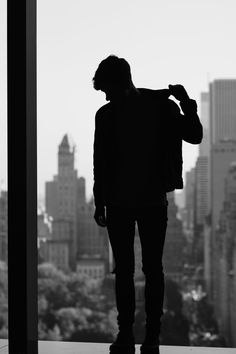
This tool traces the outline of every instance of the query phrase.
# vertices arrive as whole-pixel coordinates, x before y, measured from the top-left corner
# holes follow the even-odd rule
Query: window
[[[235,146],[225,147],[219,141],[226,128],[221,116],[232,118],[226,108],[232,105],[232,112],[236,109],[235,73],[236,52],[233,46],[236,27],[234,16],[236,5],[232,0],[227,7],[221,1],[213,5],[203,1],[191,3],[187,0],[160,3],[154,1],[150,3],[130,1],[108,2],[104,0],[97,2],[86,2],[70,1],[69,4],[55,0],[38,1],[37,61],[38,99],[38,185],[39,197],[46,200],[45,183],[51,180],[61,186],[56,195],[55,184],[48,185],[48,198],[52,198],[51,205],[57,204],[70,181],[70,190],[64,203],[74,208],[69,217],[61,206],[60,217],[70,218],[71,223],[70,240],[66,246],[68,257],[68,272],[65,279],[68,287],[73,278],[78,263],[87,254],[88,268],[81,268],[81,272],[90,276],[96,273],[94,252],[98,253],[104,262],[105,278],[112,282],[115,277],[109,271],[113,265],[112,253],[106,240],[108,235],[94,226],[92,193],[93,177],[92,162],[95,112],[105,103],[104,94],[93,89],[92,78],[100,61],[110,54],[116,54],[124,57],[130,62],[135,85],[139,87],[167,88],[169,84],[182,83],[186,88],[191,98],[196,99],[200,118],[207,134],[200,151],[199,146],[183,143],[184,176],[184,190],[168,194],[168,227],[164,253],[164,267],[169,286],[175,292],[165,291],[169,301],[180,294],[182,301],[182,317],[188,321],[189,327],[188,337],[190,345],[236,347],[235,318],[236,295],[234,291],[236,279],[233,274],[226,279],[228,259],[235,260],[236,252],[217,253],[219,248],[216,226],[221,218],[226,221],[228,233],[224,245],[227,250],[232,240],[231,225],[224,202],[228,202],[233,198],[230,192],[234,187],[229,168],[235,153]],[[135,246],[136,264],[136,287],[144,288],[144,276],[141,269],[141,246],[138,238]],[[78,180],[84,176],[86,183],[82,192],[78,194]],[[58,149],[64,143],[63,160],[58,161]],[[43,324],[48,328],[47,317],[39,308]],[[217,263],[217,257],[212,257],[213,252],[221,257],[221,268]],[[63,340],[67,339],[62,327],[59,332]],[[236,139],[231,133],[236,130],[231,129],[227,133],[232,140]],[[144,304],[140,300],[138,311],[142,313]],[[60,251],[60,245],[55,244],[55,255]],[[89,283],[85,281],[79,285],[89,288]],[[45,263],[50,261],[50,252],[46,255]],[[47,339],[46,332],[41,332],[42,338]],[[166,301],[165,314],[170,311]],[[205,317],[204,313],[211,313],[210,319]],[[107,334],[113,326],[107,325]],[[58,216],[55,210],[54,222]],[[210,247],[214,242],[214,252]],[[224,18],[224,25],[219,25]],[[228,97],[235,97],[229,102]]]

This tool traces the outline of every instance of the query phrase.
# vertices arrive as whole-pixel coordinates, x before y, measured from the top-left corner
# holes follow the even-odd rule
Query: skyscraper
[[[185,205],[186,211],[185,222],[186,222],[185,226],[187,230],[193,230],[194,222],[194,209],[195,199],[194,201],[195,193],[195,168],[192,168],[192,169],[186,172],[186,176],[185,193]]]
[[[220,80],[215,80],[211,83],[209,88],[210,102],[210,135],[211,145],[216,143],[223,139],[236,139],[236,79],[222,79]]]
[[[196,164],[196,222],[198,225],[204,223],[204,218],[208,215],[209,211],[210,199],[210,190],[209,186],[210,174],[210,168],[209,164],[210,160],[210,116],[209,97],[209,93],[203,92],[201,95],[201,120],[203,127],[203,138],[202,142],[199,146],[199,155]]]
[[[210,198],[210,190],[209,186],[210,172],[209,162],[210,152],[210,116],[209,97],[209,93],[203,92],[201,95],[201,116],[200,116],[203,127],[203,138],[202,142],[199,146],[199,155],[197,159],[196,166],[196,222],[198,225],[204,223],[204,219],[209,212]]]
[[[163,266],[165,274],[173,280],[180,282],[182,277],[184,260],[184,249],[186,245],[186,240],[183,233],[182,224],[181,220],[177,219],[177,207],[174,200],[174,193],[168,193],[168,222],[165,242],[163,256]]]
[[[230,164],[236,160],[236,138],[235,140],[221,141],[214,144],[211,151],[212,172],[211,181],[211,195],[212,217],[212,226],[215,231],[215,227],[216,228],[219,221],[220,212],[223,206],[224,198],[224,185],[225,179],[227,175]]]
[[[94,213],[95,211],[93,201],[92,199],[91,202],[83,205],[78,205],[77,212],[77,246],[78,244],[77,253],[77,259],[83,259],[85,255],[91,259],[95,258],[104,260],[108,258],[107,249],[108,243],[106,232],[106,228],[99,228],[94,219]]]
[[[236,315],[236,237],[236,162],[231,163],[226,176],[224,186],[224,201],[219,220],[219,224],[216,231],[216,245],[218,260],[216,264],[215,263],[218,280],[216,284],[216,297],[217,305],[216,309],[220,324],[220,328],[227,340],[230,346],[236,346],[236,335],[235,331]]]
[[[209,157],[210,149],[210,120],[209,93],[207,92],[202,92],[201,95],[201,104],[200,117],[203,128],[203,139],[200,145],[199,146],[199,156],[205,156]]]
[[[197,158],[196,165],[195,177],[196,181],[195,183],[196,191],[196,197],[195,204],[196,202],[195,219],[195,223],[198,225],[203,225],[204,223],[205,218],[207,215],[209,211],[209,173],[208,175],[209,160],[207,156],[200,156]]]
[[[85,189],[85,182],[83,178],[79,179],[77,176],[77,171],[74,166],[75,152],[75,146],[67,134],[63,138],[58,149],[58,174],[54,177],[53,181],[46,182],[46,211],[49,216],[53,217],[52,228],[52,240],[48,241],[49,251],[49,260],[61,267],[75,269],[76,267],[77,239],[77,209],[78,205],[85,203],[85,191],[82,191],[83,187]]]
[[[209,85],[210,107],[210,191],[210,201],[211,223],[210,250],[208,263],[210,266],[210,283],[207,288],[211,289],[210,294],[211,298],[215,301],[217,296],[217,286],[218,276],[216,268],[217,261],[219,256],[217,252],[216,241],[216,231],[219,224],[220,212],[223,206],[224,198],[224,183],[230,164],[236,159],[236,80],[215,80]]]
[[[217,244],[217,231],[219,227],[220,219],[220,213],[223,207],[225,195],[225,181],[230,165],[236,158],[236,141],[231,141],[222,141],[217,143],[213,145],[211,152],[211,169],[212,167],[211,174],[211,245],[210,243],[211,251],[211,259],[210,263],[211,267],[211,282],[210,286],[211,290],[211,297],[215,304],[216,310],[218,305],[217,300],[218,293],[219,289],[218,287],[219,275],[218,269],[219,255],[219,250]]]
[[[210,99],[209,92],[201,92],[201,110],[200,116],[203,127],[203,138],[202,142],[199,146],[199,155],[196,162],[195,179],[196,179],[195,192],[195,204],[194,233],[194,248],[198,247],[198,261],[202,260],[204,267],[205,280],[209,278],[209,230],[210,199]]]

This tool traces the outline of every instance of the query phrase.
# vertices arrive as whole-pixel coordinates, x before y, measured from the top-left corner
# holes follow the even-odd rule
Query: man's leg
[[[137,217],[139,233],[142,249],[142,269],[145,275],[145,293],[146,327],[146,335],[149,334],[151,339],[152,335],[158,337],[160,330],[160,320],[163,313],[164,285],[164,276],[162,262],[162,258],[166,232],[167,224],[167,206],[161,207],[151,207],[139,209],[138,219]]]
[[[132,328],[134,322],[135,310],[135,298],[134,275],[135,268],[134,247],[135,226],[135,222],[131,208],[107,207],[107,226],[109,238],[111,245],[115,261],[115,268],[113,272],[115,275],[115,286],[116,302],[118,314],[117,319],[119,330],[130,331]]]

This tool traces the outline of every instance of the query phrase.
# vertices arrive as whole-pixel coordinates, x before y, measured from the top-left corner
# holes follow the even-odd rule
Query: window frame
[[[7,0],[7,104],[8,126],[7,134],[8,138],[8,260],[8,306],[9,354],[16,354],[38,354],[38,336],[37,273],[37,263],[38,259],[37,248],[37,134],[36,130],[37,124],[37,115],[36,102],[37,98],[36,87],[36,0],[23,0],[19,1]]]
[[[9,354],[38,354],[38,274],[37,270],[38,260],[37,237],[37,53],[37,0],[23,0],[19,1],[7,0],[7,74],[8,146],[8,294],[9,344]],[[222,350],[230,352],[230,347]]]

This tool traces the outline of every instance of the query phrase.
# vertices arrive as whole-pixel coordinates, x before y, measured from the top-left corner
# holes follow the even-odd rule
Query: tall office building
[[[185,197],[185,207],[186,211],[185,220],[185,226],[187,230],[193,230],[194,222],[195,202],[195,168],[193,168],[186,172]]]
[[[199,156],[205,156],[209,157],[210,149],[210,116],[209,97],[209,93],[207,92],[202,92],[201,94],[201,98],[200,105],[201,103],[200,110],[200,118],[203,128],[203,138],[201,143],[199,146]]]
[[[223,79],[221,80],[215,80],[211,83],[209,88],[210,100],[210,135],[211,145],[216,143],[223,139],[236,139],[236,79]]]
[[[163,256],[163,266],[165,274],[172,279],[178,282],[181,280],[183,272],[184,256],[184,250],[186,245],[186,241],[183,233],[182,222],[177,217],[177,207],[174,200],[174,193],[168,193],[168,222],[165,242]]]
[[[211,245],[210,243],[211,251],[210,255],[211,259],[210,261],[211,267],[211,282],[210,287],[211,291],[210,295],[216,306],[217,307],[216,299],[217,295],[217,291],[218,275],[217,269],[218,257],[219,257],[216,242],[216,232],[219,225],[220,212],[222,209],[224,201],[224,185],[225,179],[227,175],[230,164],[236,159],[236,140],[227,141],[221,141],[213,145],[211,151]]]
[[[236,138],[235,140],[221,141],[215,144],[212,148],[211,153],[212,166],[211,187],[211,194],[212,216],[212,226],[214,229],[217,227],[219,220],[220,212],[223,206],[224,196],[224,182],[227,175],[230,164],[236,160]]]
[[[218,259],[215,265],[217,275],[216,290],[216,301],[217,305],[215,309],[218,318],[221,331],[227,339],[229,346],[236,347],[236,335],[235,331],[236,315],[236,237],[236,161],[231,164],[225,178],[224,189],[224,201],[222,209],[220,213],[219,224],[216,233],[216,247]]]
[[[72,141],[67,134],[63,138],[58,150],[58,174],[54,176],[53,181],[46,182],[46,208],[47,214],[54,218],[58,218],[71,219],[71,216],[76,213],[76,205],[82,205],[86,202],[85,191],[85,179],[82,177],[78,178],[78,173],[74,166],[75,156],[75,146]]]
[[[83,188],[85,189],[85,182],[83,178],[77,178],[77,171],[74,166],[75,154],[75,146],[67,134],[63,138],[58,149],[58,174],[54,177],[53,181],[46,182],[46,213],[53,218],[52,225],[52,240],[48,241],[48,248],[49,260],[56,264],[59,267],[66,269],[70,268],[75,270],[76,266],[77,240],[77,206],[85,203],[85,192]]]
[[[210,201],[211,223],[210,250],[208,263],[211,269],[209,274],[210,284],[207,285],[210,290],[210,296],[215,303],[217,309],[216,299],[217,295],[217,269],[216,271],[217,260],[219,256],[217,252],[216,241],[216,231],[219,224],[220,212],[223,206],[224,198],[224,182],[231,162],[235,161],[236,153],[236,79],[232,80],[216,80],[211,83],[209,87],[210,105]]]
[[[196,221],[197,225],[203,225],[205,218],[209,213],[210,199],[210,168],[209,163],[210,159],[210,116],[209,97],[209,93],[203,92],[201,95],[201,110],[200,117],[203,127],[203,139],[199,147],[199,155],[197,159],[196,166]]]
[[[203,263],[204,266],[205,280],[209,272],[208,268],[209,258],[209,225],[210,203],[210,97],[209,92],[202,92],[201,95],[200,117],[203,128],[203,138],[201,143],[199,146],[199,155],[196,162],[195,179],[195,201],[194,234],[193,248],[198,251],[195,253],[195,258],[197,263]]]
[[[135,280],[144,280],[144,274],[142,270],[142,252],[140,239],[137,225],[136,223],[135,232],[134,244],[135,262]]]
[[[195,215],[195,224],[197,225],[201,225],[203,226],[205,219],[209,211],[209,176],[208,172],[209,164],[209,158],[206,156],[198,156],[196,163],[195,172],[195,186],[196,190],[195,199],[196,206]]]
[[[109,256],[108,253],[108,244],[107,229],[98,227],[94,219],[94,215],[95,209],[92,199],[90,202],[83,205],[78,205],[77,210],[77,246],[78,244],[77,253],[77,259],[83,259],[84,257],[92,259],[100,259],[108,261]],[[108,267],[108,263],[106,263],[106,271]]]

